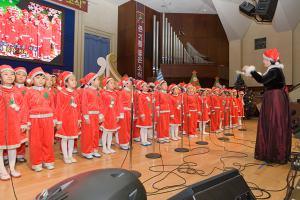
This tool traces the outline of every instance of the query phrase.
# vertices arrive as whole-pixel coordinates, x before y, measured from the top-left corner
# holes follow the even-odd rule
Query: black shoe
[[[17,158],[17,162],[20,163],[25,163],[27,160],[24,158]]]
[[[4,165],[7,166],[9,165],[9,160],[8,159],[4,159]]]

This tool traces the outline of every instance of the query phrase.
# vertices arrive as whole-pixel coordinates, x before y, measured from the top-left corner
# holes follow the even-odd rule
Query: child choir
[[[27,74],[25,67],[18,67],[14,69],[8,65],[0,65],[0,72],[1,77],[0,96],[0,180],[8,180],[12,177],[20,177],[21,173],[16,170],[15,165],[16,161],[25,162],[26,144],[28,141],[29,153],[29,165],[36,173],[45,169],[51,170],[55,168],[54,141],[59,141],[63,159],[66,164],[77,163],[73,155],[77,148],[77,143],[80,144],[80,155],[86,159],[101,158],[101,153],[108,154],[116,153],[112,146],[114,136],[120,149],[129,150],[131,131],[133,128],[133,140],[144,146],[150,146],[153,137],[161,144],[179,140],[182,136],[186,135],[191,138],[198,137],[199,131],[204,134],[208,134],[207,127],[209,122],[209,132],[217,133],[223,130],[242,125],[242,118],[244,117],[243,100],[244,93],[235,90],[215,87],[211,88],[203,88],[189,84],[172,84],[168,86],[166,81],[156,81],[152,83],[148,83],[142,80],[134,80],[126,76],[122,77],[121,81],[117,83],[113,78],[107,77],[101,81],[97,73],[89,73],[80,80],[81,87],[77,87],[77,82],[73,73],[68,71],[62,72],[58,77],[48,74],[39,66]],[[5,160],[8,160],[8,170],[5,166]],[[132,115],[134,122],[130,123]]]

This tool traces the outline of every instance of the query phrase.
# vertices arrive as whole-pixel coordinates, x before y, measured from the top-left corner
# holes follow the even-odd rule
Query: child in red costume
[[[244,93],[243,91],[239,91],[238,94],[238,101],[237,101],[239,110],[238,115],[238,124],[240,128],[242,125],[242,118],[246,117],[245,116],[244,111]]]
[[[205,134],[209,134],[209,133],[205,131],[206,125],[209,121],[209,117],[210,109],[209,111],[210,106],[209,102],[209,98],[207,94],[207,90],[206,89],[202,89],[200,94],[199,101],[199,112],[200,114],[198,119],[199,125],[199,130],[204,132],[202,133]]]
[[[81,121],[80,108],[80,100],[78,92],[76,90],[76,84],[77,84],[75,76],[71,72],[65,71],[62,76],[63,76],[63,82],[65,86],[57,95],[57,102],[56,111],[58,120],[62,122],[62,129],[56,132],[56,137],[61,138],[61,147],[63,155],[63,159],[66,164],[74,163],[77,162],[75,158],[73,158],[74,140],[78,138],[78,134]]]
[[[210,118],[211,122],[211,132],[219,132],[220,123],[220,119],[221,115],[220,110],[221,107],[219,97],[219,89],[215,88],[212,91],[211,98],[210,96],[211,101],[211,105],[210,110],[211,108],[211,114]]]
[[[168,86],[166,81],[162,80],[161,82],[160,80],[159,86],[161,87],[159,91],[156,94],[155,101],[157,113],[157,136],[160,143],[168,143],[170,142],[169,138],[169,134],[170,114],[170,98],[168,93],[167,92]]]
[[[239,110],[237,97],[237,92],[234,88],[232,91],[231,89],[231,118],[232,116],[231,120],[231,124],[232,122],[231,126],[234,127],[238,126],[238,114]]]
[[[1,80],[0,91],[0,145],[0,180],[9,180],[11,176],[14,177],[19,177],[22,175],[15,169],[16,155],[16,149],[21,146],[21,141],[20,134],[26,130],[27,126],[27,119],[23,113],[25,110],[22,94],[15,88],[14,89],[13,84],[15,77],[15,73],[11,66],[5,65],[0,65],[0,76]],[[8,150],[8,154],[10,174],[6,171],[3,160],[3,151]]]
[[[189,137],[194,138],[192,137],[197,137],[197,122],[199,111],[199,103],[197,94],[195,94],[195,88],[192,84],[188,84],[187,86],[187,90],[186,94],[184,98],[184,108],[186,119],[185,123],[187,123],[187,130],[186,130]]]
[[[136,126],[138,113],[137,114],[137,109],[136,109],[138,106],[138,97],[141,92],[137,87],[137,86],[141,80],[135,80],[134,83],[135,90],[134,95],[134,106],[135,110],[133,111],[135,111],[134,116],[134,125],[133,140],[136,142],[140,142],[140,128]]]
[[[179,132],[179,127],[181,126],[182,120],[181,122],[182,116],[182,103],[183,97],[181,93],[180,95],[180,90],[178,86],[174,84],[171,84],[168,89],[170,92],[170,111],[171,109],[170,118],[170,131],[171,139],[175,141],[179,140],[181,138],[178,136]]]
[[[115,153],[115,152],[111,147],[113,134],[120,129],[119,120],[124,118],[124,113],[118,98],[117,94],[114,90],[115,88],[115,84],[113,79],[109,77],[103,79],[103,83],[104,89],[101,94],[102,104],[103,104],[102,111],[104,117],[103,122],[101,126],[102,131],[103,129],[102,139],[102,143],[103,153],[108,154]]]
[[[122,90],[119,94],[119,99],[124,111],[124,118],[120,120],[119,140],[120,148],[124,150],[128,150],[129,148],[130,135],[131,127],[131,101],[132,89],[132,85],[131,80],[127,77],[123,77],[121,81],[123,89]]]
[[[94,73],[90,73],[85,76],[86,87],[83,89],[81,99],[81,110],[83,117],[82,125],[81,144],[81,152],[83,157],[87,159],[93,159],[93,157],[100,158],[101,156],[98,151],[99,139],[99,122],[103,119],[103,115],[100,111],[102,105],[98,89],[100,84],[98,75]]]
[[[151,143],[147,141],[148,135],[148,130],[153,128],[152,119],[152,107],[153,107],[152,103],[152,99],[151,94],[148,93],[148,86],[146,82],[142,81],[137,85],[138,89],[142,91],[139,95],[138,100],[138,105],[137,109],[138,115],[137,124],[136,126],[140,128],[140,132],[141,144],[143,146],[147,146],[151,145]]]
[[[226,95],[225,99],[224,112],[224,117],[223,126],[225,129],[229,129],[230,127],[231,114],[230,107],[231,103],[230,92],[231,91],[228,90],[224,91],[225,96]]]
[[[53,97],[48,90],[44,88],[45,83],[46,79],[45,77],[45,73],[39,66],[29,73],[29,80],[33,82],[33,86],[27,91],[26,97],[29,115],[29,119],[31,126],[29,137],[29,144],[31,168],[38,172],[42,170],[42,165],[49,170],[54,169],[54,151],[53,147],[54,141],[54,125],[58,131],[61,127],[61,122],[57,121],[55,112],[54,101]]]
[[[220,108],[220,116],[219,131],[220,132],[224,130],[223,128],[225,119],[225,111],[226,99],[226,95],[224,90],[222,89],[221,89],[219,94]]]
[[[25,85],[26,80],[27,76],[27,72],[25,68],[23,67],[18,67],[16,68],[15,69],[15,77],[16,75],[15,84],[15,88],[21,93],[24,98],[26,94],[28,89]],[[26,151],[26,147],[25,143],[28,141],[27,134],[28,130],[27,130],[21,133],[21,145],[17,150],[17,161],[21,163],[24,162],[26,162],[25,155]],[[27,113],[23,113],[26,115],[27,115]]]

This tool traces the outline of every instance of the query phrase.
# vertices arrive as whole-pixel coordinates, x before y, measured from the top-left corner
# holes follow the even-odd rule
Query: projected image
[[[43,5],[34,1],[8,0],[0,0],[0,56],[42,61],[47,62],[51,62],[61,54],[62,45],[62,11]]]

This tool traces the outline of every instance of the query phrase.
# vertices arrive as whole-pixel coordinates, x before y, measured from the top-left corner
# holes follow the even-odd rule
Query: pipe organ
[[[185,45],[179,35],[176,33],[181,30],[175,30],[166,16],[165,13],[162,13],[161,28],[161,34],[160,31],[160,24],[156,15],[153,15],[153,55],[152,66],[153,76],[155,76],[160,68],[160,64],[199,64],[212,63],[206,59],[208,58],[201,54],[188,42]]]

